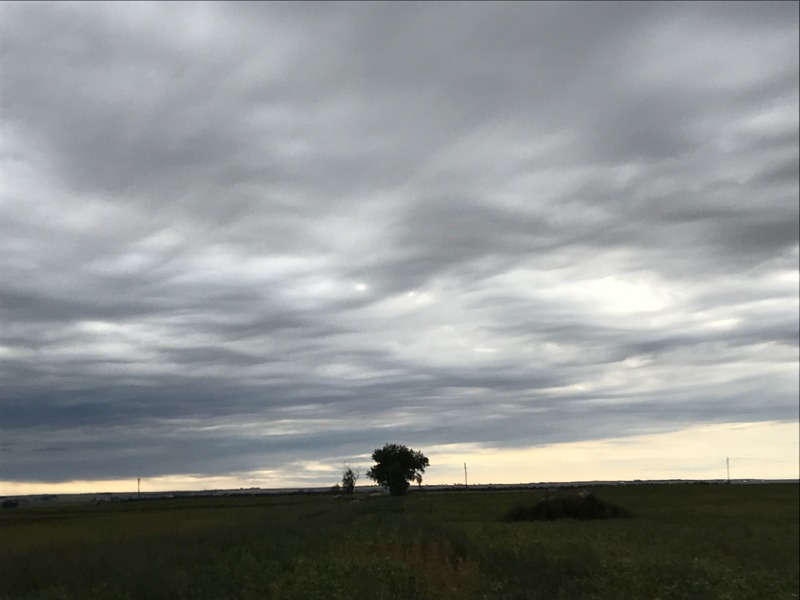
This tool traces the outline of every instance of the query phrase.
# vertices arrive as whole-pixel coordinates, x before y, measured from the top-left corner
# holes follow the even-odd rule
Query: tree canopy
[[[429,460],[421,452],[413,450],[403,445],[387,444],[382,448],[376,449],[371,456],[376,463],[366,474],[370,479],[389,489],[391,496],[401,496],[407,493],[410,482],[414,481],[421,482],[421,475],[429,465]]]
[[[349,495],[353,495],[356,483],[360,476],[359,472],[355,471],[350,467],[346,465],[342,478],[341,489],[344,494]]]

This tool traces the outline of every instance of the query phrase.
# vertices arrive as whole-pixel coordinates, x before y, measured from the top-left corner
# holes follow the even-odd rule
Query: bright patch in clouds
[[[144,481],[163,487],[331,484],[329,469],[363,456],[387,441],[433,450],[431,480],[450,481],[468,461],[477,481],[711,476],[731,423],[770,423],[773,433],[798,426],[799,277],[798,132],[800,17],[798,3],[552,3],[298,3],[52,4],[0,3],[3,32],[3,107],[0,124],[0,478],[8,486]],[[719,441],[706,463],[687,456],[668,465],[667,438],[689,449],[694,438]],[[764,474],[777,473],[772,462],[738,462]],[[434,455],[469,448],[472,455],[439,460]],[[742,447],[759,445],[741,431]]]

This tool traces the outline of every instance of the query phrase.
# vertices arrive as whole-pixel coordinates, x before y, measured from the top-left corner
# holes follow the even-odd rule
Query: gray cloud
[[[362,454],[390,439],[422,446],[466,442],[515,447],[673,430],[693,424],[797,419],[798,263],[798,9],[796,3],[718,4],[354,4],[348,3],[145,5],[7,3],[3,6],[0,228],[0,479],[49,481],[182,473],[224,474]]]

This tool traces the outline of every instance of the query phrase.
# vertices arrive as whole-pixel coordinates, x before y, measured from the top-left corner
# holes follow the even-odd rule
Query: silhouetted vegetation
[[[343,473],[341,487],[342,493],[349,496],[353,495],[356,484],[360,476],[360,473],[347,466]]]
[[[411,481],[415,481],[420,485],[422,480],[422,474],[429,465],[429,460],[421,452],[413,450],[405,446],[396,444],[387,444],[382,448],[376,449],[371,456],[376,463],[367,473],[367,477],[388,488],[392,496],[401,496],[406,494]]]
[[[592,520],[599,519],[622,518],[633,516],[628,510],[610,503],[606,502],[587,492],[562,491],[549,494],[532,504],[519,504],[513,507],[504,517],[504,521],[544,521],[562,519]]]

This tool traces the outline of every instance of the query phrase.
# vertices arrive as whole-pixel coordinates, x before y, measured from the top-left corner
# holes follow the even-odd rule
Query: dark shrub
[[[3,509],[10,508],[16,508],[18,505],[18,501],[10,499],[6,499],[2,501],[2,505],[1,505]]]
[[[529,521],[552,520],[569,518],[583,520],[616,518],[632,516],[630,512],[623,508],[603,501],[591,494],[583,492],[558,493],[549,494],[532,505],[516,505],[505,516],[503,520],[508,521]]]

